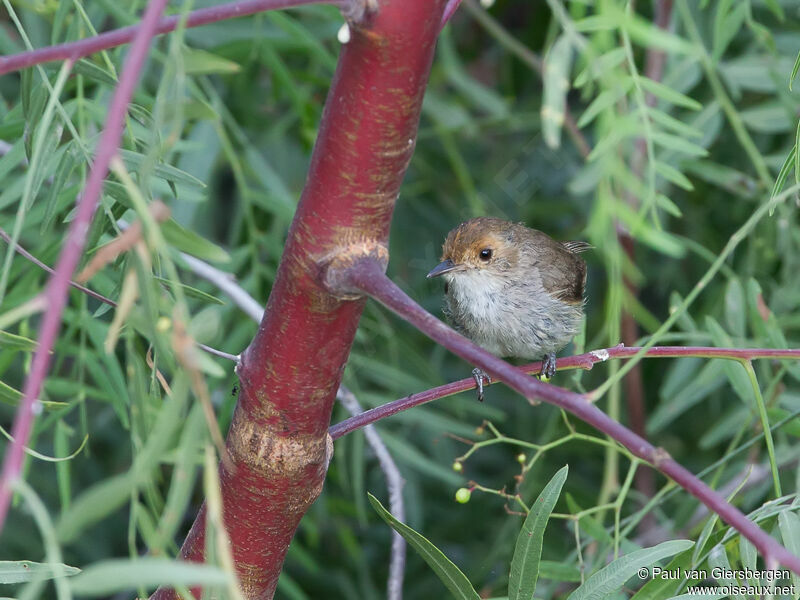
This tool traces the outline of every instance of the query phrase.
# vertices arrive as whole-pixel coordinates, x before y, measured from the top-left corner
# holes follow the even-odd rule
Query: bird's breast
[[[554,298],[546,292],[535,276],[520,283],[505,278],[495,277],[479,272],[465,272],[451,277],[445,297],[445,313],[456,329],[489,351],[499,356],[512,356],[532,359],[561,349],[577,333],[583,313],[579,306],[571,306]]]

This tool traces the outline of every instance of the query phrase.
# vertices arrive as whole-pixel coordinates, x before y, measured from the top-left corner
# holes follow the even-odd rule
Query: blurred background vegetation
[[[797,190],[782,195],[772,214],[761,214],[770,197],[795,185],[794,160],[800,95],[789,84],[800,41],[800,4],[793,0],[660,1],[668,16],[667,32],[655,29],[653,2],[500,0],[488,10],[467,0],[440,38],[414,155],[396,208],[391,237],[390,276],[434,314],[440,314],[441,282],[425,280],[448,230],[468,217],[486,214],[523,222],[556,238],[590,240],[586,329],[572,351],[619,344],[622,312],[633,314],[644,342],[672,315],[676,322],[658,343],[739,347],[797,347],[800,264]],[[129,113],[123,159],[145,199],[161,198],[173,211],[162,241],[151,241],[152,265],[133,252],[120,257],[89,282],[89,287],[118,301],[126,273],[134,273],[142,296],[125,320],[112,353],[104,351],[115,311],[73,290],[45,389],[46,403],[30,445],[43,455],[70,458],[56,463],[29,457],[24,474],[54,522],[65,564],[83,567],[104,559],[176,553],[204,495],[199,476],[207,430],[170,348],[169,321],[176,303],[186,309],[193,338],[232,355],[245,349],[258,326],[216,287],[193,274],[178,253],[184,250],[230,273],[258,301],[265,304],[305,175],[336,59],[342,18],[333,7],[309,7],[224,22],[159,38]],[[685,493],[667,492],[665,478],[654,477],[659,500],[638,513],[648,498],[628,486],[629,461],[621,454],[575,438],[543,453],[516,479],[535,451],[515,442],[482,446],[456,472],[451,465],[474,441],[490,439],[484,419],[507,436],[537,445],[591,430],[547,405],[532,407],[499,384],[478,404],[472,391],[408,411],[380,423],[379,429],[406,481],[407,520],[456,562],[486,597],[504,595],[511,552],[521,523],[517,505],[491,493],[474,492],[468,504],[456,504],[453,493],[471,480],[493,490],[518,491],[528,505],[560,466],[571,466],[557,512],[570,515],[611,501],[617,504],[573,521],[554,518],[545,535],[544,568],[536,597],[563,597],[614,552],[676,538],[709,539],[693,559],[700,566],[718,542],[731,564],[749,564],[752,553]],[[642,363],[648,439],[728,495],[750,473],[734,500],[745,513],[798,490],[799,366],[763,360],[753,363],[776,449],[768,454],[755,391],[739,365],[700,358],[646,360]],[[0,226],[43,262],[54,265],[126,50],[116,49],[81,61],[59,81],[60,64],[51,64],[0,77]],[[360,432],[339,440],[323,494],[305,517],[289,552],[279,598],[383,598],[391,532],[369,507],[365,492],[386,498],[384,479]],[[468,375],[471,368],[371,302],[365,311],[343,381],[367,408]],[[0,54],[10,54],[134,23],[145,2],[5,0],[0,12]],[[43,290],[48,275],[3,245],[0,254],[0,425],[9,430],[36,339],[38,316],[13,313]],[[22,501],[17,503],[0,538],[0,560],[44,560],[46,544]],[[118,233],[117,219],[139,218],[121,180],[112,175],[90,234],[87,256]],[[232,362],[207,356],[202,365],[223,431],[235,404]],[[443,586],[418,556],[409,551],[405,590],[408,599],[441,596]],[[612,378],[622,364],[612,360],[584,373],[559,372],[552,383],[580,390],[591,390]],[[763,527],[780,535],[800,531],[787,506],[764,513]],[[163,393],[147,351],[182,401],[172,416],[163,409]],[[736,243],[693,304],[683,302],[731,240]],[[599,405],[627,423],[621,384],[616,383]],[[646,79],[648,52],[666,56],[660,82]],[[581,142],[558,126],[565,103],[581,131]],[[636,239],[632,264],[618,241],[620,229]],[[212,4],[204,0],[172,6],[176,13]],[[780,467],[780,487],[770,474],[770,459]],[[178,486],[176,468],[192,475]],[[56,103],[51,89],[63,85]]]

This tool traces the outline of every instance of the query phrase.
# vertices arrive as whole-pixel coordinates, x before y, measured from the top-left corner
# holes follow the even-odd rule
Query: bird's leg
[[[472,372],[472,375],[476,383],[477,389],[477,397],[478,401],[482,402],[484,398],[484,379],[488,385],[492,383],[491,377],[484,371],[478,367],[475,367]]]
[[[546,354],[542,361],[541,372],[540,370],[539,378],[542,380],[548,380],[554,376],[556,372],[556,354],[553,352]]]

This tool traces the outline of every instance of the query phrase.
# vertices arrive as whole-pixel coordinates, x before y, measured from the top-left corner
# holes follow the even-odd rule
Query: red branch
[[[609,417],[592,403],[589,396],[575,393],[540,381],[527,375],[468,340],[425,311],[386,276],[380,263],[368,259],[357,262],[354,266],[328,275],[327,282],[340,293],[361,291],[378,301],[434,340],[469,362],[480,367],[526,397],[529,401],[542,400],[560,407],[614,439],[635,455],[648,462],[698,499],[751,542],[764,557],[767,568],[773,568],[775,563],[781,563],[800,575],[800,560],[716,492],[669,456],[663,449],[658,448]]]
[[[236,470],[220,465],[223,517],[245,598],[272,598],[290,541],[302,516],[321,491],[327,467],[330,439],[327,433],[335,396],[366,299],[357,294],[356,300],[333,297],[319,282],[320,265],[327,262],[345,266],[364,253],[386,259],[388,237],[395,200],[414,148],[421,106],[445,4],[445,0],[381,0],[379,12],[368,15],[363,25],[351,24],[351,39],[343,48],[325,106],[305,188],[297,208],[271,294],[258,333],[241,358],[239,396],[226,444]],[[204,560],[206,513],[202,508],[182,547],[182,558],[194,561]],[[154,600],[177,598],[174,590],[164,588],[155,592]]]
[[[473,377],[459,380],[383,404],[340,422],[330,427],[329,434],[335,440],[353,431],[410,408],[477,387]],[[652,358],[693,357],[744,360],[762,359],[764,358],[800,360],[800,349],[742,349],[696,346],[655,346],[648,349],[643,356]],[[557,362],[557,370],[576,369],[591,370],[596,363],[614,359],[630,358],[641,352],[641,347],[627,347],[620,344],[611,348],[596,350],[583,354],[560,358]],[[518,371],[527,374],[538,374],[541,370],[541,361],[516,367]],[[497,379],[493,383],[502,381]]]
[[[62,44],[50,46],[0,58],[0,75],[15,71],[38,64],[60,60],[76,60],[94,53],[129,43],[133,40],[143,26],[143,20],[142,23],[102,33],[96,36]],[[268,10],[288,8],[310,4],[330,4],[345,5],[350,4],[350,0],[245,0],[222,5],[199,9],[188,14],[185,27],[192,28],[228,19],[254,14]],[[174,31],[179,25],[182,15],[172,15],[161,19],[156,23],[153,35],[158,35]]]
[[[11,488],[21,472],[24,453],[36,415],[42,410],[38,397],[49,368],[51,353],[57,337],[72,275],[82,255],[88,231],[112,157],[116,154],[122,133],[125,114],[149,50],[150,43],[167,0],[151,0],[146,8],[140,28],[135,37],[110,104],[107,119],[97,147],[96,156],[78,203],[76,215],[70,226],[67,239],[45,293],[47,304],[39,331],[37,347],[23,391],[23,396],[17,411],[12,432],[13,440],[5,455],[0,483],[0,532],[3,526],[11,498]]]

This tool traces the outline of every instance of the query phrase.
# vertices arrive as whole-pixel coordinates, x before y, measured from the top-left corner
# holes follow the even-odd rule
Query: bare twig
[[[193,273],[215,285],[222,291],[230,297],[233,302],[252,319],[257,322],[261,321],[264,310],[263,305],[256,300],[236,282],[235,278],[230,273],[220,270],[197,258],[184,253],[180,253],[180,258]]]
[[[594,405],[591,395],[580,394],[542,382],[532,378],[460,335],[420,307],[385,275],[383,265],[372,259],[361,259],[350,267],[330,270],[325,279],[332,292],[340,295],[361,292],[378,301],[435,341],[470,363],[478,366],[494,378],[501,379],[510,387],[522,394],[531,402],[542,400],[560,407],[617,441],[633,454],[649,463],[707,506],[752,543],[762,555],[767,565],[782,564],[800,575],[800,558],[794,555],[693,474],[678,463],[662,448],[658,448],[609,417]],[[796,357],[794,351],[773,351],[771,356]],[[604,354],[599,360],[608,359]]]
[[[458,393],[475,388],[475,379],[471,377],[459,380],[399,399],[374,408],[332,426],[328,431],[334,440],[356,429],[416,406]],[[655,346],[648,349],[644,356],[650,358],[668,358],[695,357],[739,360],[765,359],[800,360],[800,349],[766,349],[760,348],[744,349],[695,346]],[[557,370],[582,369],[591,370],[596,363],[616,359],[631,358],[641,351],[641,347],[626,347],[622,344],[615,347],[595,350],[582,354],[557,359]],[[516,367],[519,372],[527,374],[538,374],[541,370],[541,361]],[[502,382],[501,378],[484,385]]]
[[[15,439],[5,454],[0,482],[0,532],[4,524],[10,501],[12,488],[20,474],[24,457],[24,448],[28,441],[35,417],[42,410],[38,397],[49,368],[51,353],[59,331],[71,278],[83,251],[90,222],[93,217],[110,161],[117,151],[128,106],[149,50],[150,43],[167,0],[150,0],[124,65],[117,87],[111,100],[105,125],[98,144],[96,158],[93,163],[64,246],[46,292],[48,306],[44,314],[38,338],[38,343],[16,415],[12,432]]]
[[[369,425],[364,428],[365,438],[375,454],[386,479],[391,512],[400,522],[405,522],[405,512],[402,491],[405,482],[392,457],[374,426]],[[406,544],[404,539],[396,530],[393,534],[389,572],[387,584],[387,600],[401,600],[406,556]],[[352,392],[344,386],[340,386],[337,392],[337,398],[348,411],[354,416],[361,414],[363,410],[358,400]]]

